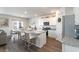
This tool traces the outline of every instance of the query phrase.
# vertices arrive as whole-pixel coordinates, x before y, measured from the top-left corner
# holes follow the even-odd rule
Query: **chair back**
[[[30,40],[30,38],[29,33],[25,33],[25,41],[29,42]]]

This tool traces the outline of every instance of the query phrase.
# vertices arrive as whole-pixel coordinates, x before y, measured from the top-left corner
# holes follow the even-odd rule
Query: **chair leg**
[[[27,47],[29,50],[30,44],[31,43],[26,43],[25,42],[24,47]]]
[[[30,49],[30,44],[29,42],[27,46],[28,50]]]
[[[13,42],[15,43],[15,38],[13,38]]]
[[[24,43],[24,47],[28,46],[26,45],[28,44]]]
[[[24,47],[27,47],[27,50],[30,51],[31,51],[30,47],[32,45],[29,43],[25,43]]]

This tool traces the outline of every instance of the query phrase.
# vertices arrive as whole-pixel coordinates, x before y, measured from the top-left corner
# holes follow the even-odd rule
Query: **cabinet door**
[[[43,33],[39,35],[36,40],[36,45],[37,47],[42,48],[46,43],[46,33]]]
[[[52,38],[56,38],[56,30],[49,30],[48,32],[48,36]]]

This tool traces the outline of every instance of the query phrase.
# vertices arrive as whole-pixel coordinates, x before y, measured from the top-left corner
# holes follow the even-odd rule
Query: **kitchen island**
[[[35,46],[40,47],[38,48],[42,48],[46,43],[46,31],[40,30],[36,30],[34,31],[24,31],[27,33],[31,34],[31,36],[36,36]]]

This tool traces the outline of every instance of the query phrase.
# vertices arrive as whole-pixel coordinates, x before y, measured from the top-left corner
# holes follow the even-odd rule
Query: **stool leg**
[[[28,47],[27,45],[28,51],[30,48],[30,43],[28,43]]]
[[[15,38],[14,36],[13,41],[15,44]]]

